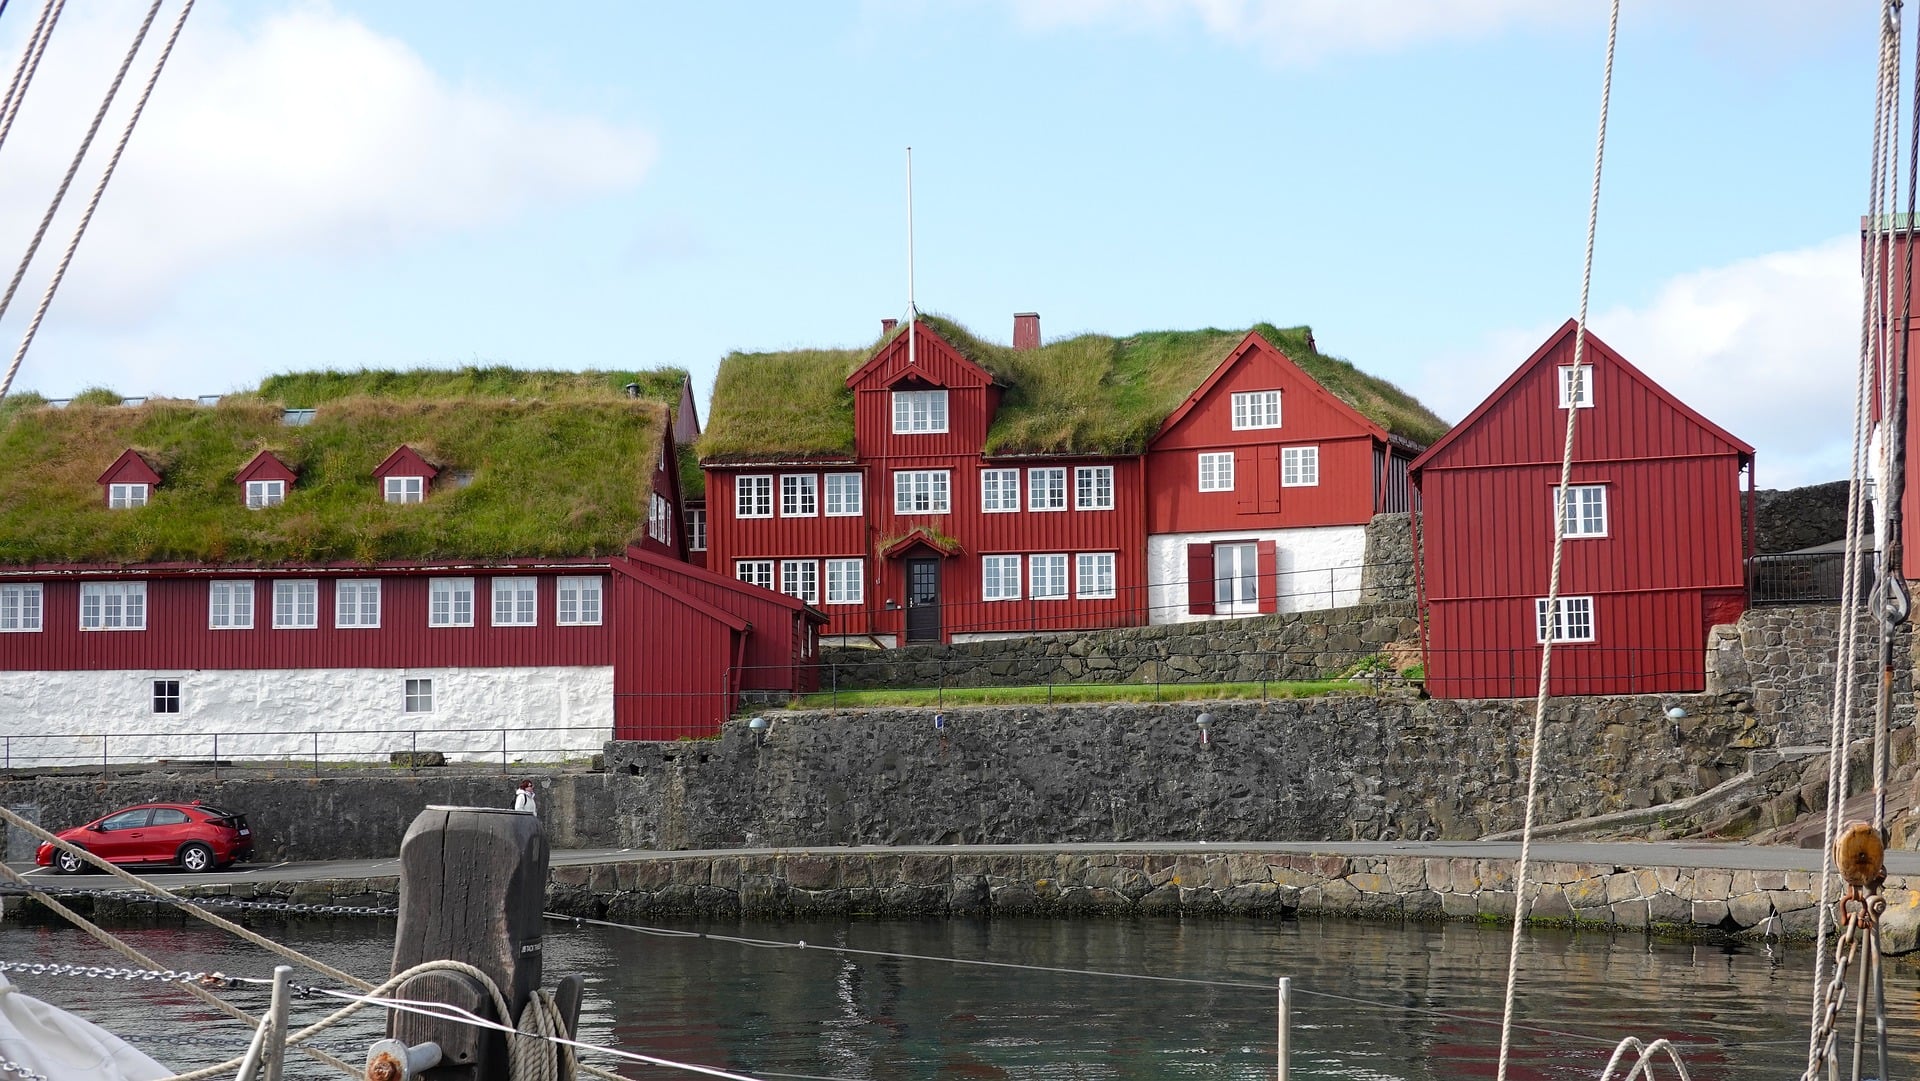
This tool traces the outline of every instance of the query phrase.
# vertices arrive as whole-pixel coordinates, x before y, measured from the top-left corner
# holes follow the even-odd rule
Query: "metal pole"
[[[314,775],[318,778],[320,771],[318,739],[319,733],[317,729],[311,733],[312,737],[312,758]]]
[[[290,966],[275,966],[269,1012],[265,1024],[268,1033],[265,1042],[265,1070],[264,1081],[281,1081],[288,1032],[287,1021],[289,981],[292,970]]]
[[[1282,976],[1278,981],[1278,1046],[1277,1081],[1289,1081],[1290,1035],[1290,979]]]
[[[216,783],[219,778],[219,764],[218,733],[214,732],[213,737],[212,772],[213,779]]]
[[[500,734],[501,740],[502,775],[509,773],[508,761],[507,732],[503,726]]]

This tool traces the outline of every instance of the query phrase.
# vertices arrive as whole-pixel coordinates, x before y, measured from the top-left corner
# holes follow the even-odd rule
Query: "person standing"
[[[534,782],[530,779],[525,779],[520,783],[515,795],[514,810],[538,814]]]

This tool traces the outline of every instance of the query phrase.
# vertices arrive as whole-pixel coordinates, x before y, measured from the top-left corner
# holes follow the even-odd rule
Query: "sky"
[[[865,345],[908,306],[905,156],[913,150],[916,303],[1004,343],[1016,311],[1039,311],[1044,335],[1308,323],[1320,348],[1401,385],[1450,422],[1467,414],[1577,308],[1608,11],[1598,0],[867,0],[757,3],[199,0],[14,385],[56,398],[101,385],[127,395],[197,396],[249,388],[276,371],[367,367],[688,368],[702,404],[728,351]],[[1859,331],[1858,223],[1867,199],[1879,4],[1626,0],[1621,20],[1591,301],[1591,329],[1688,403],[1757,448],[1760,485],[1784,487],[1845,477]],[[0,269],[19,261],[145,11],[133,0],[69,4],[0,155]],[[181,0],[168,0],[0,328],[0,348],[12,355]],[[11,75],[41,4],[16,0],[0,13],[0,61]]]

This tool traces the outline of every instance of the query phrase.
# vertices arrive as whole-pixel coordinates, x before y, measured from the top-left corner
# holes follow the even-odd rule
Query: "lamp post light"
[[[1204,746],[1209,744],[1209,731],[1214,719],[1209,712],[1202,712],[1195,718],[1195,723],[1200,735],[1200,743]]]
[[[763,747],[770,724],[767,718],[763,716],[755,716],[749,720],[748,726],[753,735],[755,747]]]

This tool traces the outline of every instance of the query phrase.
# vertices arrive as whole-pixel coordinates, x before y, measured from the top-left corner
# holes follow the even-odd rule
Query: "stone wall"
[[[1775,729],[1774,742],[1779,746],[1827,745],[1841,616],[1835,605],[1817,606],[1773,606],[1750,609],[1734,625],[1713,627],[1708,639],[1706,691],[1711,694],[1743,694],[1750,697],[1753,709]],[[1856,640],[1855,708],[1870,717],[1881,680],[1877,623],[1863,616]],[[1912,625],[1907,626],[1896,640],[1893,726],[1909,727],[1913,720],[1912,672]]]
[[[772,713],[761,745],[742,722],[730,723],[717,742],[695,745],[616,743],[608,747],[607,766],[634,786],[620,802],[620,845],[675,849],[757,846],[1058,843],[1063,842],[1462,839],[1519,827],[1531,702],[1437,701],[1353,696],[1293,700],[1018,708],[976,707],[943,711],[891,709]],[[1542,754],[1542,823],[1657,805],[1701,792],[1745,770],[1748,750],[1770,740],[1742,703],[1707,697],[1636,696],[1552,702]],[[1210,714],[1209,741],[1201,744],[1195,719]],[[1664,715],[1673,704],[1689,714],[1676,723]]]
[[[138,802],[199,800],[246,815],[254,831],[255,861],[373,858],[395,855],[407,825],[425,805],[511,806],[519,775],[448,767],[411,772],[405,770],[349,771],[328,767],[325,776],[261,770],[221,770],[218,779],[206,769],[121,772],[104,781],[100,776],[50,775],[0,777],[0,804],[54,832],[80,825],[118,807]],[[524,774],[535,779],[543,821],[553,845],[565,848],[617,845],[617,795],[628,786],[603,773],[541,771]],[[0,852],[9,861],[32,860],[38,841],[20,829],[7,827]]]
[[[1058,683],[1130,683],[1134,684],[1323,679],[1337,675],[1391,643],[1415,638],[1418,629],[1411,602],[1380,604],[1174,625],[1044,635],[890,650],[823,648],[821,688],[1012,686]]]
[[[1413,552],[1410,515],[1405,513],[1377,514],[1367,526],[1361,595],[1362,604],[1409,602],[1415,601]]]
[[[1848,484],[1844,480],[1786,490],[1759,490],[1755,491],[1757,548],[1760,553],[1790,552],[1836,540],[1845,536]]]

